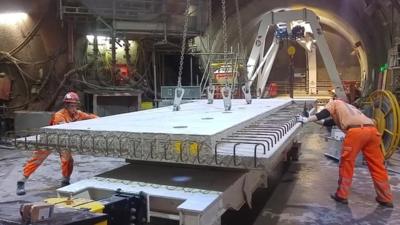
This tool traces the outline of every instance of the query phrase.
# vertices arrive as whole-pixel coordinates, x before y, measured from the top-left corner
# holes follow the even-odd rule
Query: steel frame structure
[[[88,33],[96,32],[105,35],[110,35],[113,31],[120,35],[132,34],[173,36],[178,37],[182,35],[181,26],[178,22],[171,19],[167,22],[165,18],[168,15],[182,16],[179,12],[179,8],[185,1],[177,1],[169,2],[161,0],[58,0],[59,13],[61,21],[71,19],[76,22],[83,22],[81,27],[84,27]],[[192,5],[198,13],[190,18],[195,22],[190,25],[188,29],[188,36],[193,37],[203,33],[208,23],[202,22],[207,20],[207,3],[200,0],[194,0]],[[93,25],[87,22],[96,20],[100,21],[105,27],[93,30]],[[171,12],[171,8],[178,12]]]
[[[266,37],[269,29],[279,23],[284,23],[289,24],[293,21],[304,21],[310,25],[314,39],[322,58],[330,78],[335,88],[336,93],[340,98],[347,99],[340,77],[328,45],[321,28],[318,17],[313,11],[305,8],[301,10],[283,10],[275,12],[271,11],[263,15],[259,27],[247,64],[247,70],[248,84],[249,88],[258,76],[257,91],[260,98],[264,92],[267,81],[274,61],[279,47],[279,42],[275,37],[267,52],[265,52],[266,42]]]

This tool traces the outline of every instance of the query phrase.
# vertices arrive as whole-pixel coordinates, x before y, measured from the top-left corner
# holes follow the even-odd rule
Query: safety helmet
[[[80,101],[79,98],[78,94],[74,92],[68,92],[64,97],[63,102],[66,103],[74,103],[79,104]]]

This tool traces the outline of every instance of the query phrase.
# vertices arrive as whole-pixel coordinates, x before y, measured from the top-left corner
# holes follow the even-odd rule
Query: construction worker
[[[384,165],[384,157],[380,147],[381,143],[381,136],[374,124],[373,120],[364,115],[360,110],[349,104],[345,100],[337,99],[332,99],[321,112],[309,117],[297,116],[297,121],[304,123],[322,121],[323,125],[328,126],[336,125],[346,134],[343,142],[339,166],[339,174],[338,187],[336,193],[332,194],[331,198],[340,203],[348,204],[348,197],[350,190],[356,158],[359,152],[362,151],[365,160],[372,177],[377,196],[376,200],[381,206],[393,208],[393,199],[389,181],[389,177]],[[330,117],[332,119],[326,119]]]
[[[63,101],[64,103],[64,108],[60,110],[53,115],[49,125],[54,125],[73,122],[76,121],[97,118],[97,116],[93,114],[88,114],[78,110],[79,103],[80,103],[78,94],[74,92],[68,92],[64,97]],[[25,183],[33,172],[39,167],[48,156],[51,152],[47,150],[39,149],[34,151],[32,156],[27,162],[24,166],[23,171],[23,176],[17,183],[17,195],[25,195]],[[72,173],[73,169],[73,159],[70,151],[64,150],[59,152],[61,161],[61,165],[63,180],[62,178],[61,186],[69,185],[70,177]]]

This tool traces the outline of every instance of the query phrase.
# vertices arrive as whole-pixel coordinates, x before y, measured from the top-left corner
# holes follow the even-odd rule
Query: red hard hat
[[[63,102],[66,103],[76,103],[78,104],[80,102],[78,94],[74,92],[68,92],[64,97]]]

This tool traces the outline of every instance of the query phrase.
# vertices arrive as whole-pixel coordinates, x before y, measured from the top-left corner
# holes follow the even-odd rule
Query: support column
[[[307,52],[308,62],[308,94],[310,95],[317,94],[317,66],[316,49],[315,45],[312,45],[311,50],[312,51],[305,51]]]

